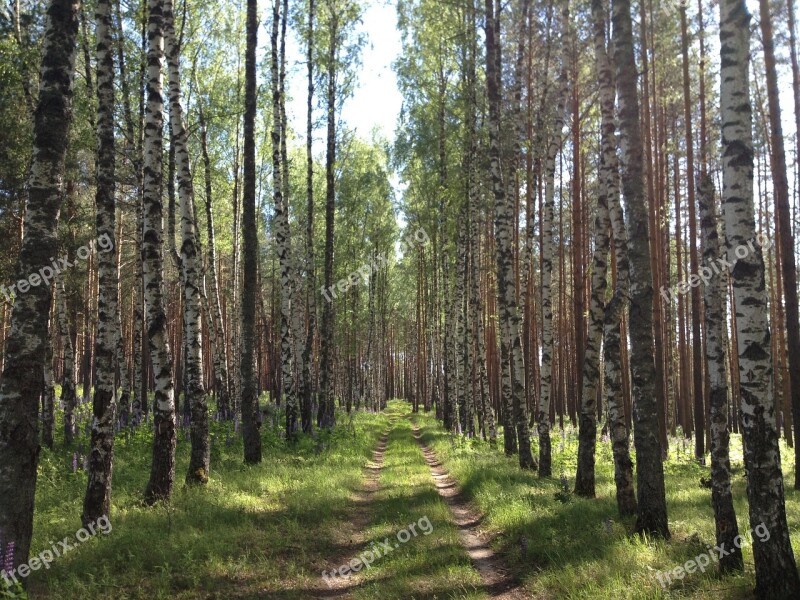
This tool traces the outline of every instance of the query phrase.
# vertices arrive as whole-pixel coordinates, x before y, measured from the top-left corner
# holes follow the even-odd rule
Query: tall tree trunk
[[[338,16],[334,0],[328,0],[328,7],[330,11],[327,86],[327,126],[325,239],[324,291],[330,290],[333,285],[335,183],[336,149],[336,111],[338,36]],[[334,317],[332,299],[326,297],[322,313],[320,373],[320,396],[318,416],[318,426],[331,429],[335,424],[335,409],[333,393],[333,349]]]
[[[600,184],[593,232],[595,245],[593,256],[591,301],[589,312],[589,327],[583,363],[578,458],[575,486],[575,494],[590,498],[595,496],[595,460],[597,420],[596,401],[600,377],[600,346],[604,330],[605,300],[607,274],[607,259],[609,251],[609,226],[608,198],[609,192],[618,194],[617,180],[618,176],[616,150],[614,144],[613,121],[614,99],[613,80],[606,48],[604,10],[600,0],[595,0],[592,4],[595,62],[601,97],[601,143]]]
[[[97,333],[95,343],[95,371],[92,426],[88,468],[88,482],[83,506],[82,523],[87,526],[103,516],[109,517],[112,485],[114,428],[116,423],[116,368],[118,296],[119,277],[116,260],[116,239],[114,107],[115,103],[111,0],[98,0],[96,8],[96,24],[97,94],[98,102],[96,126],[97,144],[96,236],[98,240],[105,239],[108,246],[97,252],[99,291],[97,303]]]
[[[712,275],[719,265],[720,247],[717,227],[718,220],[714,198],[713,180],[707,175],[702,175],[698,185],[698,194],[702,223],[704,268],[707,275],[711,269],[711,280],[706,282],[704,294],[706,331],[706,348],[710,381],[711,472],[712,496],[715,518],[717,546],[731,549],[731,553],[719,559],[722,572],[743,570],[743,558],[741,552],[737,551],[734,541],[739,534],[732,494],[729,449],[729,434],[727,408],[728,390],[725,367],[726,363],[724,340],[724,331],[727,326],[725,319],[725,280],[720,274]]]
[[[155,382],[155,400],[153,408],[154,435],[151,474],[145,492],[145,503],[152,504],[171,496],[175,473],[176,423],[172,359],[168,341],[166,317],[163,296],[163,174],[163,107],[162,84],[163,41],[163,0],[149,0],[148,31],[147,103],[146,108],[144,147],[143,246],[142,244],[143,280],[150,354]]]
[[[467,69],[468,96],[467,101],[468,154],[467,193],[467,219],[468,273],[469,295],[466,315],[468,343],[472,348],[471,355],[475,365],[476,377],[474,392],[466,391],[473,397],[479,416],[480,425],[491,446],[496,446],[497,434],[493,408],[489,399],[486,363],[487,358],[483,317],[484,313],[483,299],[481,295],[480,244],[480,219],[481,209],[479,205],[480,189],[477,175],[478,159],[477,109],[477,12],[474,4],[469,11],[469,61]]]
[[[749,88],[749,64],[750,16],[743,0],[722,0],[720,4],[721,83],[720,98],[722,129],[723,197],[728,261],[735,264],[731,276],[734,291],[741,401],[741,413],[751,528],[766,527],[770,538],[753,544],[756,578],[756,596],[765,599],[788,599],[800,596],[800,581],[789,537],[772,389],[770,384],[772,368],[769,346],[770,335],[766,309],[765,272],[762,251],[755,232],[753,193],[752,113]],[[745,248],[744,258],[739,257],[740,248]]]
[[[230,308],[228,314],[229,325],[228,332],[230,339],[231,349],[229,353],[231,364],[230,386],[232,399],[232,410],[234,415],[239,415],[241,411],[242,378],[241,365],[241,270],[241,212],[240,191],[239,124],[237,120],[233,166],[234,180],[232,200],[233,207],[232,256],[232,271],[231,276],[232,284]],[[237,88],[237,101],[241,98]]]
[[[625,310],[630,300],[630,271],[628,253],[628,241],[623,212],[620,201],[619,176],[619,162],[616,149],[615,90],[614,72],[604,40],[606,25],[602,0],[593,0],[592,5],[596,50],[601,31],[603,35],[603,49],[597,56],[600,62],[598,74],[601,97],[601,139],[603,154],[602,164],[611,226],[613,233],[613,245],[612,280],[614,284],[614,294],[605,307],[603,343],[608,420],[614,463],[617,507],[621,516],[633,515],[638,510],[634,488],[633,466],[630,454],[630,407],[628,402],[630,369],[627,354],[627,330],[625,324]]]
[[[514,395],[516,391],[512,363],[510,322],[513,317],[512,309],[506,302],[514,293],[512,282],[511,240],[512,226],[508,221],[510,213],[501,162],[501,74],[499,16],[496,12],[494,0],[485,0],[485,12],[486,78],[489,115],[488,114],[490,175],[495,211],[495,233],[498,239],[496,250],[497,272],[498,315],[501,334],[501,397],[505,454],[510,455],[517,452],[517,436],[512,416]],[[520,465],[529,458],[520,456]],[[524,376],[521,371],[518,376]]]
[[[569,10],[565,3],[562,9],[561,23],[561,65],[554,119],[545,160],[545,193],[541,223],[542,231],[542,291],[543,333],[541,379],[540,393],[537,418],[539,438],[539,476],[548,477],[552,474],[552,462],[550,432],[550,417],[553,392],[553,334],[552,281],[553,260],[555,253],[554,241],[555,161],[561,145],[569,88],[568,69],[569,46],[568,42]]]
[[[219,278],[217,274],[216,241],[212,206],[213,202],[211,175],[211,165],[208,152],[207,129],[202,103],[198,102],[198,113],[205,178],[205,206],[208,247],[208,273],[210,274],[209,327],[212,345],[214,368],[214,388],[216,396],[217,410],[221,418],[226,420],[233,418],[230,395],[230,384],[228,373],[227,344],[220,299]]]
[[[651,268],[653,275],[653,287],[660,290],[663,284],[662,280],[660,255],[662,247],[660,241],[660,220],[658,214],[658,198],[655,188],[655,172],[657,166],[653,159],[652,133],[650,69],[655,69],[656,62],[650,58],[648,50],[648,12],[646,4],[643,0],[640,4],[640,41],[642,68],[642,112],[643,142],[645,150],[644,160],[647,167],[645,172],[647,197],[653,199],[650,203],[648,213],[651,238]],[[667,396],[665,386],[663,327],[664,320],[662,298],[656,294],[654,298],[653,311],[655,343],[655,381],[656,403],[659,419],[659,432],[662,451],[665,460],[669,449],[667,434],[666,415],[666,402]],[[655,84],[655,72],[651,78]],[[657,97],[653,88],[653,98]]]
[[[51,297],[49,285],[36,285],[15,295],[0,394],[0,526],[6,546],[12,568],[27,562],[31,543],[39,445],[38,432],[38,405],[43,386],[43,373]],[[15,270],[18,280],[41,272],[40,281],[57,250],[56,228],[62,200],[64,164],[69,130],[72,119],[72,88],[80,3],[76,0],[52,0],[47,7],[42,54],[38,103],[34,117],[33,152],[28,181],[28,194],[24,224],[24,236]]]
[[[279,29],[281,25],[280,0],[274,0],[271,42],[271,59],[273,124],[271,133],[273,172],[273,194],[275,209],[276,242],[280,271],[280,297],[281,363],[282,387],[286,410],[286,432],[287,440],[295,440],[299,429],[299,407],[294,365],[294,350],[293,335],[300,335],[294,326],[294,287],[295,281],[292,260],[291,237],[288,209],[288,200],[285,196],[286,188],[284,178],[288,178],[288,173],[283,173],[284,162],[282,158],[283,132],[282,116],[283,107],[282,86],[279,80],[279,60],[278,43]]]
[[[125,344],[122,327],[124,306],[123,299],[123,288],[121,280],[118,292],[118,318],[117,360],[120,370],[120,384],[122,389],[119,401],[121,426],[129,426],[131,422],[138,423],[141,418],[140,382],[141,360],[141,322],[142,318],[141,301],[141,262],[140,257],[135,260],[136,267],[133,289],[134,299],[132,303],[133,323],[131,334],[133,338],[132,350],[133,378],[131,382],[125,354]],[[136,205],[135,236],[137,249],[141,248],[141,222],[142,164],[141,145],[135,129],[125,58],[123,22],[120,7],[121,1],[117,0],[114,4],[115,16],[116,49],[120,75],[121,97],[126,138],[126,149],[127,159],[132,168],[135,180]],[[117,237],[117,269],[120,273],[122,253],[122,212],[120,218],[120,233]],[[142,10],[146,12],[146,3],[142,3]]]
[[[63,366],[61,382],[61,395],[60,400],[64,408],[64,440],[67,447],[73,444],[75,432],[75,412],[77,401],[76,388],[75,357],[71,333],[69,326],[66,295],[63,277],[60,273],[55,276],[57,321],[63,349]]]
[[[622,187],[625,200],[630,262],[630,324],[632,380],[634,412],[634,439],[637,461],[638,510],[636,532],[668,538],[669,534],[657,406],[655,398],[655,365],[653,359],[653,295],[648,228],[648,219],[643,174],[643,152],[637,89],[638,73],[634,56],[630,4],[630,0],[613,0],[613,30],[615,50],[614,57],[619,104],[620,141],[622,158]]]
[[[772,152],[770,163],[779,233],[784,295],[790,385],[794,432],[800,431],[800,319],[798,308],[797,274],[794,239],[789,204],[789,193],[786,158],[782,125],[771,16],[768,1],[759,0],[760,12],[760,20],[764,50]],[[800,443],[794,443],[796,467],[800,464]],[[800,470],[796,468],[794,487],[800,490]]]
[[[689,238],[690,278],[698,274],[697,226],[695,195],[695,177],[692,120],[692,104],[690,90],[687,25],[686,20],[686,5],[682,4],[680,8],[682,51],[683,89],[686,159],[687,200],[689,212]],[[692,356],[694,425],[695,431],[695,458],[701,462],[705,461],[705,413],[703,389],[703,374],[704,360],[702,354],[701,331],[701,307],[700,286],[692,286],[691,293],[692,331]]]
[[[521,469],[537,468],[531,449],[528,408],[525,389],[525,366],[521,334],[522,314],[519,304],[518,282],[515,276],[514,250],[517,227],[514,215],[519,212],[512,202],[512,196],[508,196],[505,200],[506,217],[504,225],[511,228],[507,241],[498,235],[498,244],[502,239],[504,247],[501,251],[506,254],[505,310],[508,314],[507,328],[509,337],[513,392],[512,397],[513,415],[519,446],[519,462]],[[519,39],[516,61],[512,119],[514,142],[510,161],[513,187],[518,197],[517,171],[522,153],[522,140],[525,134],[525,121],[522,110],[522,90],[523,68],[526,50],[527,27],[530,5],[529,0],[522,0],[518,15],[513,18],[519,25]]]
[[[119,383],[120,393],[117,405],[118,409],[116,422],[121,427],[128,427],[130,415],[130,399],[131,389],[130,374],[126,356],[123,324],[124,298],[122,294],[121,268],[123,231],[123,215],[122,208],[118,206],[116,245],[114,258],[117,275],[117,287],[116,291],[117,309],[114,316],[115,324],[115,363],[119,372]]]
[[[262,456],[260,435],[258,386],[254,357],[256,341],[255,331],[256,309],[258,294],[258,224],[256,212],[255,118],[256,114],[256,54],[258,21],[256,0],[247,0],[247,37],[245,79],[244,160],[242,217],[244,269],[241,308],[241,378],[242,392],[241,400],[245,463],[254,464],[261,462]]]
[[[315,387],[312,368],[312,358],[314,341],[317,327],[316,276],[316,269],[314,251],[314,184],[313,130],[314,66],[314,30],[316,11],[316,0],[309,0],[308,15],[307,48],[306,58],[307,62],[308,80],[306,138],[306,234],[305,238],[306,252],[306,308],[308,319],[305,346],[303,354],[303,382],[304,395],[301,399],[301,425],[304,432],[309,433],[313,431],[313,391]]]
[[[180,63],[180,46],[175,36],[172,0],[165,0],[164,10],[166,53],[169,76],[169,90],[170,118],[175,154],[180,212],[181,245],[180,254],[184,302],[184,368],[185,372],[184,401],[191,411],[191,453],[186,479],[187,483],[206,483],[208,479],[210,457],[208,407],[203,374],[201,318],[202,297],[201,276],[202,255],[198,247],[198,234],[195,221],[194,190],[188,148],[188,136],[183,118]]]

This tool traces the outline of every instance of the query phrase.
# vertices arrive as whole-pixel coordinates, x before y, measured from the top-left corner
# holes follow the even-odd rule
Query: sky
[[[396,26],[397,19],[396,10],[391,2],[369,0],[363,16],[363,22],[359,29],[367,34],[367,42],[361,53],[362,65],[358,71],[358,83],[353,95],[345,101],[341,116],[348,129],[355,130],[360,137],[370,139],[373,128],[379,128],[387,139],[393,141],[396,121],[402,105],[402,99],[391,63],[401,54],[401,38]],[[292,127],[304,141],[306,126],[306,114],[307,76],[303,45],[295,33],[287,43],[287,56],[295,57],[290,74],[291,80],[288,85],[290,98],[288,111]],[[315,141],[324,144],[324,128],[315,133]],[[315,152],[323,150],[321,145]],[[325,92],[318,89],[317,94]]]
[[[367,35],[367,41],[361,53],[362,64],[358,71],[357,85],[352,96],[344,102],[341,116],[345,127],[356,132],[359,137],[369,140],[376,127],[390,143],[395,139],[395,129],[403,101],[392,65],[402,51],[401,35],[397,28],[396,8],[392,0],[365,0],[366,9],[359,29]],[[304,42],[298,38],[297,32],[292,31],[287,41],[289,62],[288,101],[288,115],[299,145],[305,143],[307,86]],[[783,66],[778,68],[781,81],[781,98],[782,118],[788,151],[791,144],[790,137],[794,132],[794,122],[791,77],[787,67]],[[719,51],[716,19],[708,15],[706,37],[709,54],[716,56]],[[315,117],[321,122],[314,135],[315,153],[320,156],[325,146],[325,130],[322,111],[316,108]],[[392,182],[397,198],[402,194],[403,184],[394,176]],[[748,6],[755,19],[758,14],[758,6],[755,0],[748,0]],[[756,36],[752,41],[753,52],[760,52],[759,44]],[[794,185],[793,168],[789,168],[790,184]],[[322,89],[317,89],[317,103],[321,100]],[[716,87],[720,84],[715,76],[712,85]],[[398,215],[400,226],[404,225],[402,215]],[[788,160],[793,158],[789,152]]]
[[[366,7],[359,30],[368,36],[361,53],[361,64],[357,76],[357,84],[351,97],[346,99],[342,108],[341,118],[345,127],[363,139],[370,140],[376,128],[389,143],[394,141],[397,118],[401,110],[403,100],[392,65],[402,50],[401,36],[397,28],[397,13],[393,2],[384,0],[365,0]],[[305,43],[299,39],[296,31],[287,40],[287,54],[289,65],[287,89],[287,116],[299,142],[305,145],[307,109],[307,67],[305,59]],[[320,155],[325,149],[325,122],[314,133],[314,153]],[[401,197],[404,187],[396,175],[392,175],[390,181],[395,193],[395,201]],[[395,212],[399,228],[405,228],[405,218],[401,212]],[[317,96],[315,106],[319,106],[320,94],[324,94],[324,90],[318,88],[315,92]],[[325,114],[317,108],[314,117],[319,120]]]

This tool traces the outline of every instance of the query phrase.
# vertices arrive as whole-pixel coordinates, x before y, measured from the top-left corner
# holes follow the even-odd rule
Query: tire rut
[[[483,590],[490,598],[498,600],[526,600],[531,598],[511,574],[511,570],[506,567],[501,557],[491,547],[491,540],[479,528],[484,516],[472,507],[454,480],[439,461],[433,451],[422,441],[418,425],[412,423],[413,434],[429,467],[438,492],[450,510],[453,520],[458,527],[460,540],[483,582]]]
[[[373,456],[363,469],[363,479],[362,490],[355,491],[351,499],[353,509],[349,523],[350,534],[348,544],[326,562],[327,570],[346,564],[365,541],[363,537],[364,531],[371,522],[371,516],[368,511],[374,495],[380,488],[379,481],[389,437],[397,418],[393,417],[389,422],[386,430],[382,435],[376,447],[373,451]],[[330,579],[330,586],[321,577],[314,598],[337,599],[345,599],[350,597],[351,590],[357,586],[359,582],[357,576],[349,575],[345,578],[337,577]]]

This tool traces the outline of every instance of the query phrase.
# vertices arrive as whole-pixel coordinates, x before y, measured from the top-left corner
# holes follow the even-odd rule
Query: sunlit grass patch
[[[571,425],[552,431],[554,479],[542,480],[535,474],[520,471],[516,457],[505,457],[502,451],[502,433],[497,448],[491,449],[486,441],[461,439],[445,432],[430,413],[415,416],[423,427],[423,436],[467,494],[485,515],[484,525],[497,534],[496,545],[523,578],[531,597],[561,599],[607,598],[646,599],[675,598],[750,598],[755,584],[751,547],[743,547],[746,570],[743,575],[720,578],[715,561],[704,573],[697,571],[662,587],[656,573],[671,570],[702,553],[708,553],[708,545],[714,545],[714,524],[710,490],[701,484],[701,478],[710,478],[710,467],[699,465],[694,459],[691,441],[671,437],[669,459],[665,464],[668,510],[672,540],[665,542],[632,536],[634,518],[619,519],[616,507],[611,448],[608,442],[597,441],[597,499],[588,500],[571,495],[565,504],[555,498],[562,472],[572,490],[577,456],[577,434]],[[740,436],[732,436],[731,445],[733,491],[741,533],[750,530]],[[787,487],[787,516],[793,533],[800,524],[800,502],[798,493]],[[793,465],[792,451],[781,442],[783,465]],[[800,546],[800,536],[792,536],[796,555]],[[794,471],[785,469],[785,481],[790,482]],[[534,436],[534,455],[538,451]]]
[[[183,481],[188,463],[189,444],[181,433],[178,442],[175,492],[170,502],[146,509],[140,502],[149,472],[152,436],[149,426],[117,435],[111,518],[113,528],[109,536],[97,536],[54,562],[49,570],[33,573],[28,582],[32,598],[84,599],[110,594],[118,598],[205,598],[216,593],[218,598],[262,598],[280,590],[288,598],[306,598],[303,585],[318,575],[315,567],[323,562],[333,543],[332,534],[346,517],[352,492],[361,484],[361,471],[387,422],[384,414],[356,413],[351,424],[346,413],[338,416],[343,425],[332,434],[320,433],[313,438],[305,436],[292,448],[281,440],[282,418],[263,425],[264,463],[251,467],[243,465],[241,437],[233,432],[233,424],[212,422],[212,466],[209,484],[203,488],[185,487]],[[84,471],[72,472],[72,449],[65,449],[60,438],[55,451],[42,451],[32,553],[48,546],[48,541],[74,534],[78,527],[86,479]]]
[[[413,436],[410,420],[404,418],[397,421],[389,438],[380,480],[380,487],[372,503],[373,522],[366,532],[368,541],[388,541],[393,547],[391,552],[377,559],[370,568],[360,573],[361,585],[352,592],[357,600],[396,598],[486,598],[479,589],[481,581],[460,541],[457,528],[452,522],[449,509],[439,495],[421,451]],[[398,540],[399,531],[413,526],[418,533],[404,543]],[[409,408],[405,403],[392,402],[390,408],[408,414]],[[430,533],[424,534],[419,523],[430,524]]]

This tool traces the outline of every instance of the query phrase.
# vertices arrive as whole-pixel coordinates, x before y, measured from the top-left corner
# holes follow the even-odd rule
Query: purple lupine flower
[[[15,543],[16,542],[12,541],[7,544],[3,558],[3,568],[7,573],[11,573],[14,569],[14,559]]]
[[[78,459],[77,454],[78,453],[73,453],[72,461],[73,473],[77,472]]]

